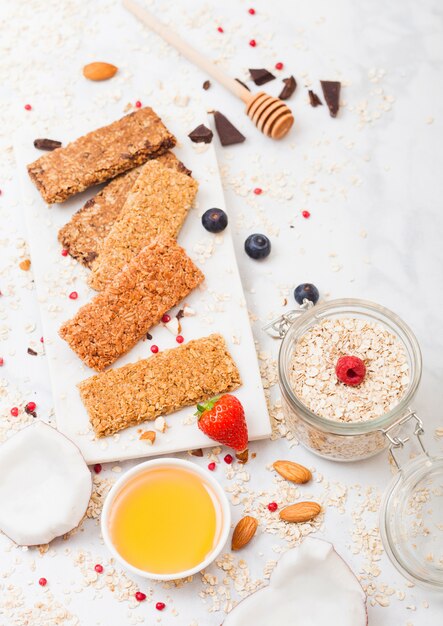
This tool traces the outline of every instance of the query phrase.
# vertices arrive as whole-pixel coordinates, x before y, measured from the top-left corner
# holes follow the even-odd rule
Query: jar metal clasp
[[[305,298],[299,309],[290,311],[281,315],[270,322],[263,327],[262,330],[272,337],[282,339],[291,326],[301,314],[303,314],[314,306],[312,302],[306,299]]]
[[[410,440],[411,436],[400,436],[401,433],[395,434],[391,431],[400,428],[411,420],[415,420],[413,434],[416,438],[419,444],[421,451],[424,455],[429,456],[423,442],[422,437],[424,433],[423,422],[413,410],[409,410],[409,412],[385,429],[381,429],[381,432],[386,436],[390,443],[389,451],[398,469],[401,469],[402,465],[397,458],[395,451],[404,448],[405,444]]]

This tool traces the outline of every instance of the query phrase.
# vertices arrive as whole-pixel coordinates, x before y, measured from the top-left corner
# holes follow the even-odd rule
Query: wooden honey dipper
[[[173,31],[149,12],[132,0],[123,0],[123,6],[132,13],[141,21],[189,60],[243,101],[246,105],[246,113],[261,132],[274,139],[280,139],[285,136],[293,125],[294,117],[288,106],[279,98],[271,96],[262,91],[253,95],[238,82],[226,74]]]

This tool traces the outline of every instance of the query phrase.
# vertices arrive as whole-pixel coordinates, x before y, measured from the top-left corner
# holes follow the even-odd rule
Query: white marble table
[[[443,140],[441,114],[443,41],[441,12],[438,1],[357,3],[346,0],[250,2],[227,0],[223,2],[152,3],[151,8],[203,50],[220,61],[233,75],[244,79],[247,67],[272,67],[280,60],[286,65],[280,76],[295,75],[299,86],[291,102],[297,118],[293,134],[281,143],[272,143],[253,129],[235,99],[214,84],[206,93],[200,86],[206,77],[144,30],[113,1],[35,0],[24,4],[2,2],[0,105],[2,124],[0,222],[0,355],[5,359],[0,371],[1,439],[26,422],[10,418],[10,407],[34,399],[40,417],[48,419],[52,407],[47,370],[40,342],[39,313],[31,273],[20,270],[18,264],[26,255],[26,238],[11,150],[12,135],[18,126],[32,124],[36,135],[50,134],[51,120],[62,115],[68,123],[80,115],[94,126],[121,115],[126,104],[139,99],[148,105],[150,93],[162,88],[178,100],[177,111],[186,118],[185,96],[223,112],[248,136],[245,144],[226,149],[216,145],[233,223],[238,260],[257,341],[268,356],[277,356],[278,343],[265,336],[261,328],[268,319],[293,306],[292,287],[303,281],[315,282],[324,298],[361,297],[377,301],[396,311],[414,329],[423,350],[424,371],[415,406],[426,423],[426,443],[431,451],[443,453],[443,440],[434,433],[442,424],[442,342],[440,328],[443,218],[441,213]],[[223,612],[209,612],[213,599],[198,595],[209,587],[197,576],[194,581],[172,590],[153,585],[153,602],[137,603],[125,600],[119,569],[114,592],[91,574],[91,563],[100,562],[109,567],[96,520],[87,520],[75,536],[55,542],[46,553],[15,548],[4,536],[0,537],[0,626],[51,624],[102,626],[141,624],[220,625]],[[258,456],[244,468],[251,477],[244,484],[248,491],[265,491],[264,502],[276,492],[273,476],[265,467],[278,458],[293,458],[316,469],[316,482],[309,492],[329,505],[319,535],[333,542],[370,589],[369,626],[423,626],[441,622],[443,598],[429,591],[410,587],[382,554],[379,574],[370,581],[365,570],[371,548],[378,549],[378,498],[392,475],[386,454],[357,464],[340,465],[316,458],[300,446],[290,448],[286,437],[250,446]],[[262,578],[264,565],[288,545],[286,539],[263,532],[242,554],[253,580]],[[307,85],[320,94],[319,79],[342,79],[344,107],[336,120],[330,118],[325,107],[312,109],[307,102]],[[87,84],[81,76],[82,65],[93,60],[109,60],[121,68],[118,76],[107,84]],[[274,248],[271,256],[265,263],[253,263],[243,252],[244,238],[253,231],[268,233]],[[222,461],[216,472],[223,484],[231,484]],[[224,573],[215,564],[209,570],[222,583]],[[152,606],[162,599],[168,606],[161,615]],[[99,476],[114,480],[116,473],[109,466]],[[243,515],[243,505],[233,507],[234,521]],[[36,584],[41,575],[49,580],[44,590]],[[146,593],[150,585],[130,579]],[[275,94],[280,89],[275,80],[268,89]],[[302,219],[301,210],[310,210],[310,220]],[[274,404],[279,399],[276,386],[271,391]],[[40,352],[36,357],[27,354],[28,346]],[[256,186],[264,189],[259,197],[251,192]],[[252,37],[258,42],[254,49],[247,44]],[[232,599],[239,598],[231,580]],[[257,15],[247,14],[252,5]]]

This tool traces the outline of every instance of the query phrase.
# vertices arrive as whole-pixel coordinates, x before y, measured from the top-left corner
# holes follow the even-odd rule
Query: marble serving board
[[[59,327],[96,294],[86,283],[88,270],[69,256],[62,256],[57,232],[98,188],[91,189],[61,204],[47,206],[27,176],[26,165],[43,154],[32,146],[35,135],[23,130],[15,137],[15,153],[21,179],[22,202],[27,225],[33,273],[35,278],[44,334],[44,343],[49,365],[57,428],[77,444],[89,464],[153,456],[215,445],[198,428],[193,417],[194,407],[186,408],[166,417],[167,428],[164,433],[158,432],[153,446],[140,439],[140,429],[153,429],[153,424],[149,422],[125,430],[111,437],[96,439],[91,429],[88,416],[76,387],[77,383],[96,373],[84,365],[58,334]],[[241,373],[243,385],[235,394],[244,405],[251,440],[266,438],[272,433],[261,380],[255,348],[229,227],[219,235],[210,234],[201,226],[201,215],[207,208],[219,207],[227,212],[215,152],[213,146],[194,146],[183,132],[168,121],[168,125],[182,143],[174,152],[192,172],[199,185],[196,206],[190,212],[177,240],[206,275],[204,288],[195,290],[185,301],[195,310],[196,315],[182,319],[182,334],[186,341],[218,332],[223,335]],[[117,367],[151,356],[150,346],[155,343],[161,350],[177,346],[175,336],[160,324],[150,330],[152,341],[140,341],[130,352],[119,359],[112,367]],[[76,130],[55,126],[50,136],[66,143],[90,129],[79,126]],[[206,118],[198,111],[188,125],[191,129]],[[78,300],[68,298],[72,290],[78,293]],[[162,118],[165,111],[157,110]],[[178,305],[171,314],[180,310]]]

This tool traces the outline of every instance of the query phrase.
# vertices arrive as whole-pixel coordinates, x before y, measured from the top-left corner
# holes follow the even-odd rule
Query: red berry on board
[[[267,506],[268,510],[272,512],[275,512],[277,510],[278,506],[276,502],[270,502]]]
[[[36,407],[37,406],[35,402],[31,401],[32,402],[28,402],[25,408],[25,410],[31,412],[35,411]]]
[[[229,464],[229,465],[233,462],[233,458],[231,454],[226,454],[224,458],[225,463]]]
[[[78,293],[75,291],[74,291],[70,293],[69,296],[70,299],[75,300],[78,298]]]
[[[32,106],[29,104],[25,104],[24,109],[28,111],[32,110]]]
[[[137,601],[141,602],[145,600],[147,596],[142,592],[139,591],[135,593],[135,597]]]
[[[303,210],[302,213],[303,218],[308,219],[309,219],[311,215],[309,211],[305,210]]]
[[[40,340],[41,343],[44,343],[44,337],[41,337]]]
[[[223,33],[224,31],[222,27],[220,25],[218,28],[217,26],[217,30],[219,33]]]
[[[252,47],[256,47],[257,43],[255,39],[251,39],[249,42],[249,45]]]
[[[19,409],[16,407],[12,407],[14,408],[11,408],[10,412],[12,416],[17,417],[19,413]]]
[[[40,586],[44,587],[45,586],[47,585],[47,579],[43,577],[41,577],[38,582]]]
[[[155,345],[152,345],[150,349],[151,349],[151,352],[155,354],[159,352],[159,350],[158,346],[154,344]]]
[[[61,255],[65,257],[68,255],[68,250],[66,249],[62,249],[61,251]]]
[[[142,102],[138,100],[135,103],[135,107],[137,108],[141,108],[142,106]]]
[[[277,62],[275,65],[275,69],[280,70],[282,70],[284,66],[285,65],[281,62]]]
[[[170,315],[166,314],[164,314],[161,319],[162,323],[166,323],[165,324],[169,322],[171,318]]]
[[[256,12],[254,8],[250,8],[248,11],[249,14],[251,15],[255,15]]]
[[[184,339],[182,335],[177,335],[176,340],[176,342],[180,344],[184,342]]]
[[[93,469],[96,474],[99,474],[102,470],[102,465],[98,463],[99,464],[95,464]]]
[[[258,187],[253,190],[254,194],[259,195],[261,195],[263,190],[260,188]]]
[[[353,356],[343,356],[338,359],[335,370],[338,379],[345,384],[351,386],[357,386],[362,382],[366,374],[366,367],[364,362],[360,358]]]
[[[103,567],[101,564],[96,564],[94,568],[95,572],[100,573],[102,573],[104,568]]]
[[[210,471],[214,471],[216,468],[216,464],[215,462],[211,462],[208,464],[208,468]]]
[[[155,606],[156,609],[160,611],[162,611],[164,610],[166,606],[165,603],[161,602],[157,602]]]
[[[4,360],[1,356],[0,358],[0,366],[3,366],[4,364]]]
[[[198,426],[206,435],[219,442],[232,448],[237,451],[242,451],[246,449],[248,442],[248,431],[243,407],[240,401],[234,396],[230,394],[226,394],[222,396],[217,396],[206,402],[197,405]]]

